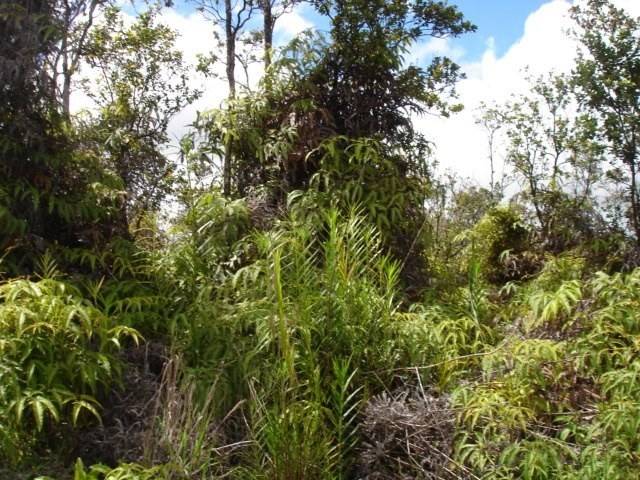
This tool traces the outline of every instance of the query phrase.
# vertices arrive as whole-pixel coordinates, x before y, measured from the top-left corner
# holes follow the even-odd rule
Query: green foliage
[[[2,165],[2,173],[0,183],[0,249],[5,252],[7,264],[13,274],[32,272],[38,254],[55,245],[65,248],[101,247],[112,239],[117,231],[117,223],[113,219],[118,204],[121,185],[117,178],[102,169],[98,158],[93,153],[84,151],[73,151],[72,147],[78,140],[76,134],[67,130],[62,123],[51,125],[43,142],[49,143],[40,150],[31,149],[28,153],[11,150]],[[24,164],[24,155],[32,160]]]
[[[411,208],[419,204],[426,194],[427,165],[421,167],[421,175],[405,179],[399,170],[398,160],[386,150],[382,143],[369,138],[351,139],[339,136],[327,139],[309,156],[320,155],[319,170],[310,179],[310,187],[332,198],[335,205],[350,206],[359,206],[386,236],[405,229],[408,215]]]
[[[87,62],[99,73],[97,84],[87,85],[86,91],[101,110],[84,128],[86,139],[102,156],[106,167],[120,178],[126,192],[127,217],[128,221],[148,210],[156,210],[172,187],[173,173],[177,168],[163,151],[163,145],[169,141],[167,130],[170,119],[198,97],[200,93],[188,87],[188,73],[180,52],[175,47],[176,33],[166,26],[158,23],[158,11],[153,9],[141,14],[132,25],[126,27],[117,7],[106,7],[102,24],[94,26],[84,53]]]
[[[196,290],[196,298],[190,302],[175,330],[187,361],[197,379],[209,378],[216,383],[217,415],[223,417],[239,403],[250,402],[243,410],[249,423],[243,426],[233,416],[225,427],[238,429],[255,441],[255,447],[245,447],[242,454],[255,473],[262,472],[269,478],[304,478],[348,475],[355,437],[357,407],[363,396],[379,391],[393,377],[388,368],[400,358],[389,339],[394,336],[394,324],[397,320],[395,291],[399,267],[383,254],[379,232],[358,215],[342,217],[335,211],[328,211],[321,226],[288,222],[271,232],[257,233],[242,242],[252,259],[235,272],[202,271],[218,282]],[[221,230],[217,228],[212,231],[212,242]],[[208,257],[206,248],[197,253]]]
[[[101,464],[91,465],[87,470],[82,461],[78,459],[75,465],[73,480],[155,480],[163,478],[160,468],[146,468],[142,466],[134,464],[124,464],[115,468],[111,468]]]
[[[603,0],[589,0],[572,9],[583,51],[571,80],[553,76],[520,99],[485,113],[491,148],[507,139],[505,158],[523,190],[509,206],[501,205],[503,185],[492,176],[490,189],[431,179],[431,144],[411,125],[412,114],[456,112],[455,83],[463,74],[449,58],[434,58],[423,68],[405,61],[410,48],[425,37],[446,38],[475,30],[456,7],[432,0],[316,0],[311,3],[330,20],[329,34],[304,34],[272,58],[257,89],[197,116],[194,130],[181,140],[182,171],[164,149],[169,120],[199,94],[187,87],[188,77],[173,31],[157,23],[159,10],[153,7],[130,25],[104,0],[70,2],[16,2],[0,9],[0,29],[11,40],[0,51],[0,74],[0,462],[28,473],[50,461],[77,480],[344,479],[376,474],[416,478],[549,479],[638,478],[640,442],[640,269],[626,230],[614,226],[626,214],[637,235],[637,22]],[[69,112],[70,80],[81,59],[98,73],[98,89],[90,89],[100,112],[73,117]],[[606,218],[595,192],[607,153],[620,165],[608,173],[610,184],[624,185],[629,207],[619,201],[617,218]],[[113,423],[129,436],[131,420],[142,438],[139,458],[105,459],[91,448],[97,435],[102,449],[119,440]],[[132,420],[113,413],[126,410],[135,382],[145,383],[149,415]],[[179,212],[166,230],[158,209],[176,185]],[[140,331],[154,340],[146,351],[126,347],[141,339]],[[224,156],[224,197],[218,193],[217,165]],[[246,2],[236,21],[255,7],[267,12],[267,2]],[[104,5],[101,24],[92,24],[97,4]]]
[[[420,291],[426,283],[426,270],[421,252],[424,201],[428,184],[427,162],[431,145],[411,124],[410,115],[436,111],[444,115],[461,107],[449,103],[455,95],[455,83],[462,76],[457,65],[448,58],[436,57],[427,68],[405,65],[404,56],[411,46],[422,38],[456,36],[475,29],[456,7],[437,2],[419,0],[394,2],[313,2],[320,12],[331,17],[330,40],[307,36],[292,43],[272,65],[258,92],[233,101],[199,119],[198,126],[205,139],[202,150],[207,157],[225,153],[225,167],[230,161],[236,185],[231,190],[233,195],[246,195],[266,188],[268,201],[280,207],[291,192],[312,190],[313,198],[329,200],[320,207],[336,207],[330,200],[337,200],[345,211],[356,206],[366,209],[380,229],[394,257],[403,262],[403,278],[412,290]]]
[[[418,365],[422,376],[430,383],[434,382],[441,388],[447,388],[464,376],[477,369],[479,365],[478,359],[497,342],[499,335],[495,327],[495,306],[487,299],[487,287],[482,280],[479,263],[474,261],[468,272],[468,285],[453,292],[446,302],[425,306],[416,305],[413,311],[403,315],[406,321],[398,325],[402,344],[409,357],[404,361],[411,365]]]
[[[522,312],[528,319],[521,324],[521,333],[508,336],[492,351],[483,357],[481,377],[455,390],[455,401],[460,407],[457,457],[482,478],[596,478],[604,472],[611,478],[628,478],[637,464],[633,453],[637,447],[638,366],[635,357],[638,328],[638,270],[628,275],[599,273],[587,282],[575,278],[581,269],[581,262],[564,258],[551,263],[534,282],[516,294],[514,301],[519,306],[513,313]]]
[[[607,0],[589,0],[583,5],[576,5],[572,10],[572,17],[578,26],[574,36],[578,39],[580,47],[572,80],[582,106],[592,115],[603,134],[608,149],[614,156],[613,165],[622,169],[610,177],[625,186],[625,216],[638,241],[640,241],[640,198],[636,179],[639,165],[640,149],[637,139],[640,132],[640,122],[638,114],[638,106],[640,91],[640,53],[637,47],[637,41],[640,30],[640,20]]]
[[[505,255],[516,255],[523,252],[527,246],[528,230],[521,217],[513,208],[505,207],[494,207],[486,213],[469,234],[470,245],[467,247],[472,258],[477,256],[480,262],[480,268],[488,280],[496,283],[518,277],[522,273],[518,271],[510,272],[504,262]]]
[[[0,430],[2,434],[2,456],[16,462],[28,452],[22,449],[31,441],[57,423],[66,422],[77,425],[92,419],[100,421],[97,396],[119,379],[120,365],[114,354],[124,338],[139,339],[135,330],[115,323],[101,311],[82,297],[79,291],[69,284],[50,277],[35,281],[18,279],[0,284],[0,377],[2,385],[0,389]],[[48,268],[48,274],[54,273]]]

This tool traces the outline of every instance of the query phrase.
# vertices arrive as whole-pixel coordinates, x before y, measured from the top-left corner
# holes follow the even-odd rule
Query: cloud
[[[526,19],[522,37],[513,44],[503,56],[499,57],[495,54],[494,42],[490,39],[480,61],[461,65],[468,78],[458,83],[459,100],[466,106],[464,111],[447,119],[435,117],[415,118],[416,127],[436,144],[435,154],[441,171],[450,170],[488,185],[489,174],[487,138],[482,126],[475,124],[480,103],[504,102],[513,94],[525,93],[529,87],[527,76],[534,78],[549,72],[568,72],[573,65],[578,44],[567,34],[571,24],[569,13],[571,2],[564,0],[553,0],[543,5]],[[617,0],[616,4],[626,9],[631,15],[640,15],[640,2],[636,0]]]
[[[567,13],[572,3],[568,0],[551,0],[527,17],[521,38],[502,56],[497,57],[493,39],[489,39],[482,57],[474,62],[463,63],[465,52],[450,39],[432,39],[416,44],[407,55],[407,62],[423,64],[436,55],[446,55],[461,63],[468,77],[458,85],[460,100],[466,107],[464,111],[447,119],[424,117],[415,119],[416,127],[436,143],[436,156],[442,169],[450,169],[485,183],[488,181],[488,173],[486,137],[482,128],[474,122],[480,102],[504,102],[511,94],[524,92],[528,87],[523,69],[528,66],[533,76],[552,71],[562,72],[570,69],[576,52],[576,45],[566,32],[571,23]],[[160,21],[178,31],[176,47],[184,53],[185,61],[193,66],[196,62],[198,54],[205,54],[217,48],[213,33],[216,27],[196,12],[164,9]],[[192,87],[203,90],[203,96],[174,117],[169,126],[169,133],[173,143],[185,133],[199,111],[217,107],[226,98],[228,90],[224,74],[224,65],[218,63],[215,68],[220,77],[206,79],[192,70],[190,81]],[[282,45],[318,21],[305,5],[300,5],[279,19],[276,25],[276,44]],[[71,104],[75,111],[90,106],[90,101],[81,91],[75,91]],[[625,8],[633,15],[640,15],[640,0],[617,0],[616,4]],[[126,22],[133,21],[133,12],[128,12]],[[257,65],[254,73],[259,75],[261,67]],[[91,72],[83,71],[85,75],[91,76]]]
[[[453,44],[450,38],[431,38],[431,39],[417,43],[411,48],[407,58],[408,62],[414,64],[425,64],[432,56],[447,56],[456,61],[460,60],[465,55],[465,49]]]
[[[486,134],[482,127],[475,123],[480,103],[504,102],[510,95],[525,92],[528,86],[524,69],[529,67],[529,74],[534,76],[552,71],[569,71],[577,48],[565,31],[570,22],[568,17],[569,3],[563,0],[555,0],[542,6],[527,18],[522,36],[502,57],[496,57],[494,40],[490,38],[480,61],[461,65],[467,77],[458,84],[459,100],[466,106],[464,111],[447,119],[436,117],[426,117],[415,119],[417,128],[436,144],[436,156],[441,170],[451,170],[464,176],[468,176],[481,183],[488,183],[489,175]]]
[[[297,7],[281,16],[276,22],[274,34],[278,44],[284,44],[293,39],[303,31],[307,29],[311,28],[315,25],[304,16],[305,10],[305,5],[298,5]]]
[[[190,75],[190,88],[200,89],[203,93],[200,98],[173,117],[168,127],[169,136],[174,144],[187,132],[191,123],[195,120],[197,112],[206,110],[220,106],[221,102],[227,97],[228,89],[224,74],[224,65],[217,63],[214,67],[215,77],[205,78],[193,68],[197,63],[199,55],[206,55],[212,52],[218,55],[223,55],[223,52],[218,52],[214,32],[220,29],[197,12],[182,13],[173,9],[164,9],[158,21],[177,31],[176,49],[182,52],[185,63],[191,66]]]

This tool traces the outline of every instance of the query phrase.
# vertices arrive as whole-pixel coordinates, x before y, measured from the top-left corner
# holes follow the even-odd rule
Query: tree
[[[90,32],[100,8],[109,4],[112,0],[56,0],[53,6],[59,28],[58,32],[59,36],[54,55],[49,59],[50,63],[49,67],[52,84],[60,101],[65,116],[70,117],[70,101],[72,89],[72,78],[78,73]]]
[[[430,109],[444,115],[450,114],[451,106],[448,102],[461,75],[458,65],[446,57],[435,57],[428,67],[405,66],[404,55],[411,45],[422,38],[428,37],[445,38],[476,30],[456,7],[429,0],[403,0],[394,2],[357,0],[347,1],[316,0],[315,4],[319,11],[331,18],[331,44],[311,79],[320,87],[322,104],[330,109],[337,133],[354,137],[384,135],[396,140],[413,138],[408,113],[423,113]]]
[[[197,4],[200,11],[217,25],[224,27],[226,59],[225,64],[229,91],[228,99],[231,103],[236,97],[236,67],[237,53],[236,49],[237,43],[243,30],[257,9],[256,0],[239,0],[235,2],[231,0],[194,0]],[[223,191],[228,197],[231,193],[232,161],[230,146],[226,144],[224,153],[223,176]]]
[[[236,75],[237,43],[246,25],[253,16],[257,8],[255,0],[194,0],[198,6],[198,10],[204,14],[207,18],[213,21],[215,25],[220,26],[224,29],[225,60],[226,74],[229,90],[229,98],[233,100],[236,96]]]
[[[22,0],[0,4],[0,34],[3,40],[0,44],[0,132],[2,138],[2,151],[6,152],[12,149],[12,145],[30,130],[34,140],[46,130],[45,120],[55,100],[48,88],[47,77],[43,68],[43,59],[53,54],[56,46],[56,36],[57,30],[54,11],[50,2],[33,0]]]
[[[302,0],[259,0],[259,7],[262,12],[263,18],[263,34],[264,56],[264,64],[265,70],[269,68],[272,59],[273,39],[273,34],[277,20],[292,9],[297,4],[301,3]]]
[[[62,248],[87,246],[90,240],[98,248],[116,234],[110,217],[114,203],[113,194],[118,180],[101,168],[97,157],[91,152],[79,147],[79,141],[67,119],[60,111],[59,99],[50,82],[49,59],[56,55],[59,47],[60,29],[55,3],[45,1],[22,0],[0,5],[0,34],[4,40],[0,44],[0,249],[14,270],[21,273],[30,271],[37,256],[50,247]]]
[[[581,45],[573,75],[573,81],[582,106],[594,114],[603,133],[615,164],[627,172],[622,179],[627,185],[629,208],[628,216],[631,229],[640,246],[640,193],[638,182],[640,155],[640,18],[633,18],[607,0],[589,0],[583,5],[576,5],[572,10],[572,16],[579,27],[575,34]]]
[[[211,153],[227,139],[237,167],[233,195],[244,195],[257,190],[263,192],[274,210],[282,210],[286,204],[311,214],[319,208],[332,206],[347,209],[356,205],[368,212],[368,218],[379,226],[387,246],[404,264],[405,281],[419,289],[426,279],[420,253],[425,221],[424,201],[429,189],[429,141],[412,127],[411,115],[432,112],[445,115],[461,107],[450,102],[455,95],[455,83],[462,75],[457,65],[448,58],[436,58],[425,68],[406,64],[403,55],[414,42],[426,37],[443,37],[459,35],[475,29],[456,8],[436,1],[406,0],[395,2],[354,0],[313,2],[320,13],[329,16],[331,23],[330,37],[309,33],[293,41],[272,64],[262,85],[262,90],[237,100],[230,110],[212,111],[201,118],[200,127],[208,139],[206,147]],[[294,191],[303,192],[290,202],[285,199]]]
[[[490,108],[485,111],[484,118],[500,118],[507,142],[506,160],[523,189],[523,196],[531,205],[542,241],[552,250],[562,249],[578,233],[587,234],[592,226],[584,216],[593,212],[591,205],[595,185],[599,178],[602,152],[597,140],[596,129],[588,116],[575,116],[572,112],[573,107],[570,86],[563,76],[551,76],[547,79],[537,79],[530,93],[506,104],[501,108]]]
[[[504,184],[505,180],[504,169],[498,181],[496,178],[496,158],[498,147],[498,143],[501,137],[500,132],[503,127],[503,122],[502,113],[498,107],[490,107],[482,102],[480,108],[481,114],[476,120],[476,124],[482,126],[486,133],[487,137],[488,156],[490,171],[490,188],[491,196],[496,200],[501,200],[504,195]]]
[[[87,49],[87,61],[99,74],[97,85],[91,85],[87,92],[100,108],[100,114],[89,126],[89,133],[99,150],[104,151],[106,163],[122,180],[127,196],[126,206],[123,210],[124,222],[130,221],[133,214],[157,208],[171,186],[170,180],[175,167],[164,151],[168,138],[167,130],[170,119],[185,106],[197,98],[199,92],[188,87],[188,73],[180,52],[174,48],[176,33],[168,27],[157,23],[157,10],[151,10],[142,14],[132,26],[125,27],[117,9],[106,9],[104,22],[95,28]]]

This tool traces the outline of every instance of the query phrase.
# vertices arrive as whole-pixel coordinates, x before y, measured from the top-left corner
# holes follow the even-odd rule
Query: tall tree
[[[110,0],[58,0],[54,2],[57,19],[60,26],[59,37],[55,54],[51,59],[50,66],[53,84],[57,90],[64,114],[68,117],[70,113],[70,101],[72,90],[72,80],[79,69],[88,37],[100,7],[110,4]]]
[[[241,34],[258,7],[256,0],[193,0],[198,5],[198,9],[217,26],[222,27],[224,31],[225,59],[226,74],[229,90],[228,100],[233,101],[236,97],[236,74],[237,44]],[[232,159],[230,147],[227,142],[224,154],[223,177],[223,190],[225,195],[230,195],[232,178]]]
[[[35,138],[42,127],[33,124],[44,120],[47,111],[51,109],[55,99],[48,87],[47,73],[43,66],[43,61],[55,52],[58,29],[53,6],[50,2],[42,0],[18,0],[13,2],[3,2],[0,6],[0,71],[0,134],[2,138],[2,151],[10,150],[5,142],[10,142],[30,130]]]
[[[504,167],[498,181],[497,176],[496,170],[497,166],[497,153],[499,150],[500,132],[503,127],[504,120],[500,108],[494,108],[482,103],[480,107],[481,114],[476,119],[476,124],[482,126],[486,133],[487,137],[487,157],[489,161],[490,173],[490,188],[491,196],[497,201],[501,200],[504,195],[504,184],[505,180]]]
[[[89,126],[89,136],[95,140],[97,149],[103,151],[108,167],[117,173],[122,181],[128,197],[123,212],[125,223],[131,220],[132,215],[157,208],[170,187],[170,180],[174,165],[163,150],[169,139],[167,130],[170,119],[185,106],[197,98],[199,92],[189,88],[187,68],[183,61],[182,53],[174,48],[176,33],[168,27],[157,22],[157,11],[153,9],[139,16],[136,22],[130,26],[125,26],[117,9],[111,7],[105,11],[105,21],[96,27],[87,46],[86,59],[98,73],[97,88],[94,83],[86,90],[100,108],[100,114]]]
[[[220,140],[230,138],[235,161],[240,166],[234,191],[242,195],[257,189],[266,194],[272,207],[283,206],[286,196],[294,190],[307,191],[314,209],[330,203],[342,206],[357,205],[369,211],[369,218],[379,226],[391,250],[404,264],[405,279],[418,290],[425,282],[423,261],[418,253],[424,223],[424,201],[429,182],[429,141],[413,128],[412,115],[430,112],[446,115],[460,107],[455,104],[455,83],[462,75],[458,66],[448,58],[435,58],[425,68],[407,64],[403,56],[409,47],[422,38],[456,36],[475,29],[456,7],[438,1],[416,0],[387,1],[379,0],[318,1],[312,2],[331,22],[330,36],[307,34],[293,41],[274,62],[260,93],[237,101],[232,112],[212,112],[201,125],[211,144],[220,144]]]
[[[116,179],[101,167],[98,157],[83,146],[61,110],[57,91],[51,87],[50,59],[58,55],[63,26],[60,24],[56,2],[33,0],[17,0],[0,6],[0,92],[0,248],[15,272],[27,272],[32,269],[34,260],[47,248],[61,249],[93,246],[100,248],[116,234],[111,215],[116,211],[112,195],[118,183]]]
[[[640,163],[640,18],[633,18],[622,9],[616,7],[608,0],[589,0],[583,5],[577,5],[572,10],[572,16],[578,27],[576,35],[581,45],[573,75],[573,80],[582,104],[594,114],[606,139],[615,164],[626,170],[623,180],[627,185],[629,208],[628,215],[630,227],[640,246],[640,192],[638,182]]]
[[[506,161],[522,188],[522,195],[532,209],[534,218],[539,228],[540,237],[550,249],[564,249],[568,234],[585,233],[591,226],[581,217],[587,214],[589,204],[593,199],[594,188],[599,176],[602,154],[593,123],[588,116],[576,116],[573,112],[575,105],[569,85],[564,77],[552,76],[547,79],[541,78],[534,80],[531,92],[498,108],[487,108],[484,113],[485,118],[499,119],[506,138]]]
[[[264,56],[264,62],[265,70],[271,65],[273,44],[273,36],[275,27],[277,20],[292,9],[295,5],[299,4],[303,0],[259,0],[259,7],[262,12],[263,18],[263,34]]]
[[[338,132],[353,136],[390,135],[396,140],[410,130],[409,112],[422,113],[431,110],[447,115],[450,110],[449,100],[456,82],[461,76],[458,65],[446,57],[437,57],[425,68],[405,65],[404,54],[410,46],[421,39],[430,37],[443,38],[475,30],[475,26],[466,20],[458,9],[443,2],[430,0],[403,0],[391,2],[380,0],[315,0],[315,4],[319,11],[331,18],[331,45],[316,73],[316,80],[327,94],[322,103],[331,109]]]

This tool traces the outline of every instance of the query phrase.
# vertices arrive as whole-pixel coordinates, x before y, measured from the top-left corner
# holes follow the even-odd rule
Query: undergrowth
[[[485,259],[466,255],[466,281],[417,303],[407,303],[399,288],[400,265],[386,254],[378,229],[357,212],[326,211],[313,222],[301,222],[295,214],[267,231],[250,231],[244,204],[205,196],[164,250],[135,253],[130,278],[76,281],[59,273],[50,257],[44,256],[39,277],[10,279],[0,285],[0,348],[1,352],[0,427],[2,456],[10,465],[53,478],[117,480],[236,478],[240,479],[459,478],[506,479],[636,479],[640,410],[638,339],[640,331],[640,271],[608,274],[591,270],[587,260],[575,252],[546,258],[538,274],[495,285],[495,270],[484,270]],[[33,464],[44,453],[57,454],[45,446],[66,431],[99,423],[108,390],[118,388],[124,363],[117,352],[142,339],[140,332],[170,344],[171,356],[158,367],[157,391],[147,408],[150,413],[138,462],[104,465],[75,460],[53,477]]]

